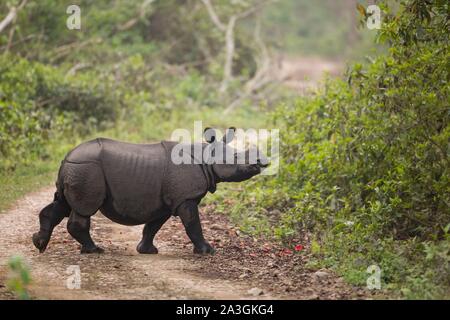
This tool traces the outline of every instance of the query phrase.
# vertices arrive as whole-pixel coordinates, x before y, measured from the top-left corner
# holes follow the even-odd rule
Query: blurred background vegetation
[[[383,286],[396,295],[408,298],[431,298],[448,297],[450,278],[449,262],[450,240],[449,126],[449,8],[446,0],[367,1],[299,0],[258,1],[254,0],[139,0],[121,1],[9,0],[0,2],[0,210],[25,193],[54,179],[59,162],[67,151],[81,141],[99,135],[130,141],[148,142],[168,138],[175,128],[192,128],[193,120],[203,120],[204,124],[224,128],[232,125],[244,128],[281,128],[282,137],[280,173],[275,177],[260,177],[242,186],[234,186],[212,197],[219,211],[230,214],[243,231],[289,243],[305,234],[310,235],[311,268],[332,267],[353,284],[365,285],[367,265],[376,264],[382,268]],[[379,32],[366,29],[364,7],[375,2],[383,9],[383,27]],[[75,3],[81,7],[81,30],[68,30],[66,7]],[[224,197],[235,199],[233,209],[227,211],[220,205]],[[313,90],[303,90],[307,78],[315,80]],[[326,69],[331,74],[318,84],[318,76]]]

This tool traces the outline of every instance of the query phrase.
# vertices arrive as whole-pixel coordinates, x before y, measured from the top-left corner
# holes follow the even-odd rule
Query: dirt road
[[[343,62],[336,60],[332,60],[321,57],[293,56],[286,56],[280,55],[275,59],[276,63],[272,70],[272,76],[282,82],[283,85],[294,90],[301,95],[308,94],[309,91],[316,89],[325,76],[336,77],[342,74],[345,66]]]
[[[9,258],[14,255],[21,255],[29,265],[33,281],[30,290],[32,298],[37,299],[260,299],[335,299],[368,297],[366,291],[350,287],[328,270],[310,270],[304,266],[308,258],[308,246],[306,237],[303,250],[296,253],[271,243],[241,235],[223,215],[213,214],[213,206],[202,207],[202,219],[206,238],[216,246],[218,253],[214,256],[197,256],[192,253],[192,247],[178,218],[171,218],[156,237],[156,243],[160,253],[156,255],[140,255],[134,250],[140,239],[142,226],[132,227],[122,226],[109,221],[99,213],[92,218],[92,238],[106,250],[104,254],[80,255],[78,243],[66,232],[65,220],[56,229],[45,253],[39,254],[32,244],[31,236],[38,228],[38,214],[41,208],[51,201],[54,188],[48,187],[22,198],[8,211],[0,214],[0,299],[15,298],[6,288],[8,273],[6,265]],[[77,265],[81,272],[81,289],[71,289],[67,288],[68,266]]]

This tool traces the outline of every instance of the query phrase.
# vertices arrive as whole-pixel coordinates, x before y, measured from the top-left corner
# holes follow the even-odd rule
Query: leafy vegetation
[[[304,98],[283,104],[274,115],[275,124],[282,129],[282,164],[278,178],[255,182],[254,186],[241,193],[241,220],[254,221],[253,230],[269,234],[286,241],[305,232],[313,233],[317,264],[335,267],[350,281],[363,286],[367,278],[366,268],[373,264],[380,266],[385,287],[400,290],[407,298],[435,298],[447,296],[450,277],[450,209],[449,123],[450,117],[449,98],[448,3],[444,1],[412,1],[406,1],[395,14],[389,13],[389,7],[385,6],[386,20],[378,38],[390,43],[389,53],[374,60],[365,66],[356,63],[348,72],[346,80],[326,81],[322,89],[312,98]],[[271,212],[281,212],[269,225]],[[246,212],[252,212],[251,220]]]
[[[139,1],[76,1],[82,9],[82,30],[68,30],[65,26],[69,1],[9,1],[0,3],[1,20],[13,6],[18,8],[17,17],[0,35],[0,211],[24,193],[52,181],[60,160],[69,149],[83,140],[98,136],[141,142],[167,139],[175,128],[192,128],[194,120],[203,120],[205,125],[220,127],[276,127],[281,129],[281,167],[277,177],[262,177],[248,182],[247,187],[231,194],[240,201],[232,208],[223,201],[231,193],[219,193],[214,198],[220,211],[227,211],[244,232],[267,235],[288,243],[306,233],[311,235],[312,267],[333,267],[353,283],[365,286],[367,266],[374,264],[381,266],[383,287],[409,298],[429,298],[448,297],[450,240],[449,133],[449,92],[448,3],[444,0],[381,1],[384,22],[377,39],[390,49],[383,55],[352,65],[344,79],[327,79],[313,96],[296,97],[266,83],[255,85],[267,50],[290,54],[325,55],[340,59],[350,57],[358,60],[372,48],[373,33],[356,33],[356,1],[320,0],[321,5],[305,0],[285,0],[259,7],[261,1],[212,1],[218,23],[204,5],[207,1],[189,0]],[[229,33],[233,34],[234,51],[229,51]],[[230,114],[223,111],[237,102],[238,106]],[[26,287],[25,277],[16,287]],[[232,69],[226,69],[230,53]],[[272,46],[265,49],[262,39]],[[235,29],[227,29],[234,20]]]
[[[18,256],[10,258],[8,265],[11,274],[8,280],[7,285],[8,289],[15,293],[20,300],[27,300],[31,298],[28,292],[28,287],[31,282],[30,272],[28,266],[24,262],[22,258]]]
[[[44,156],[42,146],[52,132],[66,133],[77,130],[82,134],[99,128],[106,123],[115,119],[118,111],[118,104],[120,100],[115,97],[113,89],[104,82],[95,82],[87,77],[66,77],[59,69],[6,54],[1,57],[0,88],[1,95],[0,108],[0,134],[1,139],[0,154],[4,157],[15,161],[5,161],[1,164],[7,168],[16,164],[18,159],[30,159],[34,156]]]

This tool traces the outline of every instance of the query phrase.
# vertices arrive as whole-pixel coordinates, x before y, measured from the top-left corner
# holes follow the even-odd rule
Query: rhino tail
[[[69,216],[72,209],[71,208],[64,194],[64,186],[62,174],[62,168],[65,161],[63,161],[60,168],[58,173],[58,177],[56,182],[56,186],[57,190],[54,194],[53,204],[59,209],[61,215],[63,215],[67,217]]]

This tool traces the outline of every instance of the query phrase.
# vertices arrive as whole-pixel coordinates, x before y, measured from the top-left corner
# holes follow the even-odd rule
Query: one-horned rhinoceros
[[[260,173],[268,164],[267,158],[254,147],[240,152],[227,144],[234,133],[230,128],[222,141],[215,140],[213,134],[207,143],[193,143],[180,149],[180,143],[167,141],[153,144],[132,144],[101,138],[82,143],[67,154],[60,167],[56,183],[57,190],[53,202],[46,206],[39,214],[40,230],[33,235],[33,242],[40,252],[45,251],[53,230],[65,217],[69,217],[67,225],[68,232],[81,244],[81,253],[100,253],[104,250],[95,245],[90,235],[90,218],[99,210],[112,221],[125,225],[136,225],[145,224],[142,239],[136,248],[139,253],[153,254],[159,252],[153,244],[154,236],[171,215],[179,216],[194,247],[194,253],[205,254],[213,254],[215,249],[204,239],[197,206],[207,192],[214,192],[218,182],[237,182],[246,180]],[[212,153],[214,161],[195,158],[195,149],[200,150],[205,154]],[[193,161],[189,162],[175,163],[173,155],[189,156]],[[251,161],[251,154],[255,154],[256,149],[256,161]],[[246,159],[239,162],[235,159]]]

